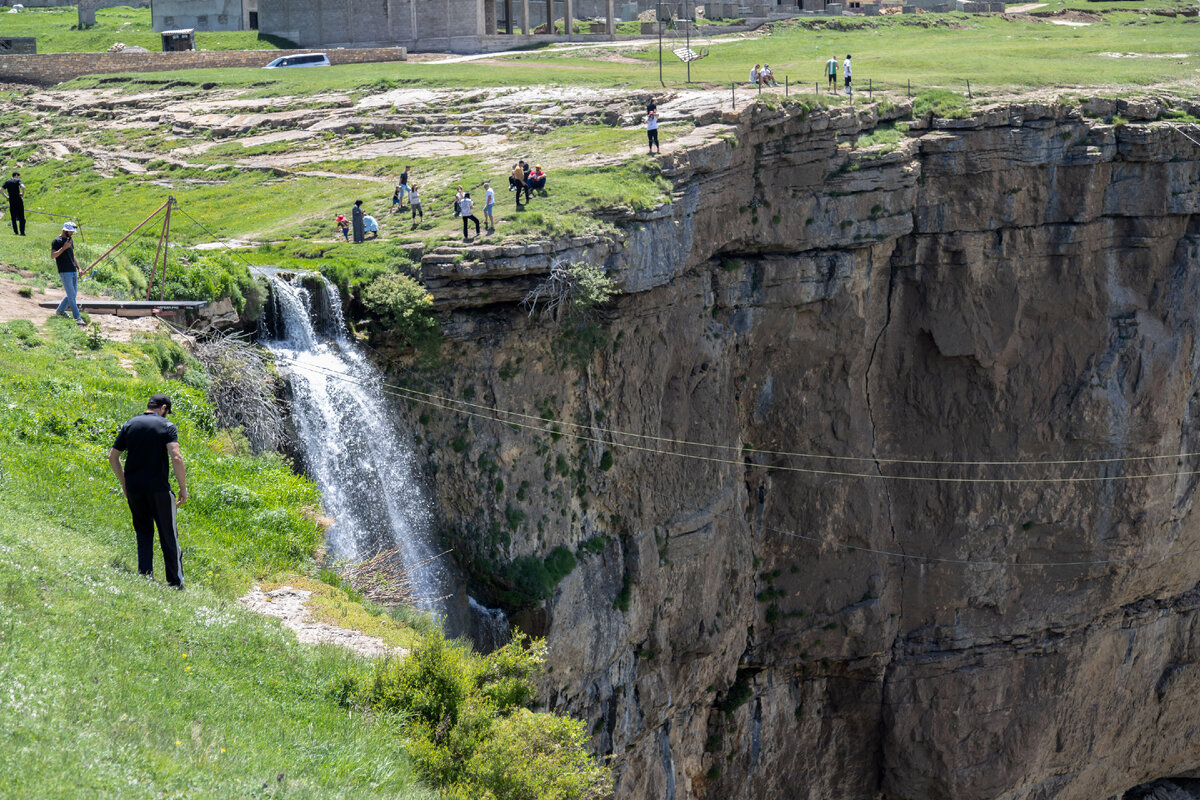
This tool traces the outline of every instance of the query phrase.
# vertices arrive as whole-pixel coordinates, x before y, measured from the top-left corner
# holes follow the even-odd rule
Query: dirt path
[[[64,295],[61,290],[42,290],[34,287],[30,298],[23,297],[18,290],[29,287],[7,277],[0,277],[0,323],[20,319],[28,320],[39,327],[53,316],[53,309],[43,308],[37,304],[44,300],[60,300]],[[160,328],[160,321],[153,316],[132,318],[91,313],[91,320],[100,324],[102,334],[107,339],[115,341],[128,341],[140,333],[152,333]],[[100,296],[80,293],[77,299],[111,299]],[[6,265],[0,265],[0,269],[13,273],[15,269]]]
[[[406,656],[407,651],[398,647],[390,647],[381,640],[358,631],[341,628],[322,622],[311,621],[305,602],[311,597],[312,592],[285,585],[269,592],[263,592],[260,586],[255,585],[250,592],[238,599],[241,604],[252,611],[279,619],[284,626],[295,631],[300,642],[308,644],[332,644],[346,648],[366,657],[376,657],[392,655]]]

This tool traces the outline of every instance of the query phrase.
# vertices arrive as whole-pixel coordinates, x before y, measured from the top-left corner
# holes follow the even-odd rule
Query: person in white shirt
[[[485,196],[485,203],[484,210],[486,227],[490,231],[494,230],[495,225],[493,214],[493,210],[495,199],[494,191],[490,186],[490,184],[485,182],[483,185],[486,191]]]
[[[414,184],[409,191],[410,206],[412,213],[413,226],[416,227],[416,220],[419,214],[423,223],[423,210],[417,188]]]
[[[468,234],[468,221],[474,221],[476,236],[480,236],[480,221],[473,214],[473,202],[469,192],[466,192],[463,197],[459,202],[460,215],[463,220],[463,233],[464,241],[470,241]]]
[[[756,86],[760,85],[761,77],[761,65],[757,64],[751,69],[749,80],[750,83]]]
[[[647,115],[646,130],[647,128],[649,151],[653,155],[656,150],[661,153],[658,136],[658,120],[657,111],[650,111]]]
[[[852,77],[851,54],[848,54],[843,64],[844,72],[844,84],[847,95],[852,94],[852,89],[851,85]]]
[[[838,67],[836,56],[832,56],[826,63],[827,89],[836,94],[836,83]]]
[[[760,74],[760,79],[763,85],[768,86],[778,86],[777,81],[774,79],[772,71],[769,64],[765,64]]]

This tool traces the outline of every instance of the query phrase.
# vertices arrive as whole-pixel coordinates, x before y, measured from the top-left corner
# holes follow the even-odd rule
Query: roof
[[[190,36],[194,35],[194,29],[181,29],[179,30],[163,31],[160,33],[164,36]]]

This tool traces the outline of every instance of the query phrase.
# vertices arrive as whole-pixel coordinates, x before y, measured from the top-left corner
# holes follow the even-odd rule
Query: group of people
[[[454,216],[462,219],[464,241],[470,241],[469,224],[474,221],[476,237],[481,234],[483,225],[490,232],[495,230],[494,214],[495,192],[488,182],[481,184],[485,193],[483,210],[484,218],[483,223],[474,215],[475,201],[461,185],[457,187],[454,202]],[[335,224],[346,241],[362,242],[369,238],[378,238],[379,234],[379,223],[374,217],[364,212],[361,200],[356,200],[349,219],[345,214],[337,214]],[[509,188],[516,193],[517,209],[521,207],[521,197],[524,192],[526,204],[531,201],[533,191],[544,191],[548,177],[541,165],[531,167],[524,159],[514,165],[509,178]],[[420,195],[417,186],[409,184],[411,167],[406,166],[399,178],[391,199],[391,214],[403,213],[407,201],[414,227],[419,217],[423,222],[424,216]]]
[[[779,86],[774,76],[769,64],[761,65],[755,64],[750,73],[749,82],[753,85],[761,87],[764,86]]]
[[[545,189],[547,177],[541,165],[536,165],[532,169],[526,160],[519,160],[513,167],[509,177],[509,190],[515,192],[517,209],[521,208],[521,196],[524,191],[526,203],[530,202],[532,192],[536,190],[540,191]]]
[[[371,238],[378,238],[380,230],[378,222],[374,216],[366,213],[363,208],[363,200],[356,200],[351,210],[351,219],[342,214],[338,214],[335,219],[335,224],[348,242],[353,231],[353,241],[360,244],[366,240],[367,234],[371,234]]]
[[[749,82],[753,85],[759,87],[778,85],[769,64],[760,65],[755,64],[750,73]],[[825,65],[825,72],[828,82],[828,88],[837,95],[838,62],[836,56],[831,56]],[[848,95],[852,93],[852,66],[851,55],[848,53],[842,65],[845,93]]]
[[[825,70],[828,82],[827,86],[834,94],[838,94],[837,87],[838,64],[836,56],[831,56],[826,63]],[[847,95],[852,94],[852,68],[851,55],[848,53],[843,64],[844,78],[844,87]]]

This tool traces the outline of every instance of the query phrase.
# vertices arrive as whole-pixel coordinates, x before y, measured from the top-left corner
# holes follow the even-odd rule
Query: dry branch
[[[236,334],[214,337],[198,342],[195,347],[195,356],[205,366],[212,380],[208,395],[214,404],[218,423],[224,427],[241,428],[255,453],[278,450],[284,439],[283,413],[276,395],[277,377],[269,367],[265,352]]]
[[[342,579],[367,599],[382,605],[403,605],[408,606],[429,605],[446,598],[418,596],[411,576],[451,551],[446,551],[411,565],[405,565],[399,547],[381,551],[371,558],[356,563],[342,564],[339,570]]]

